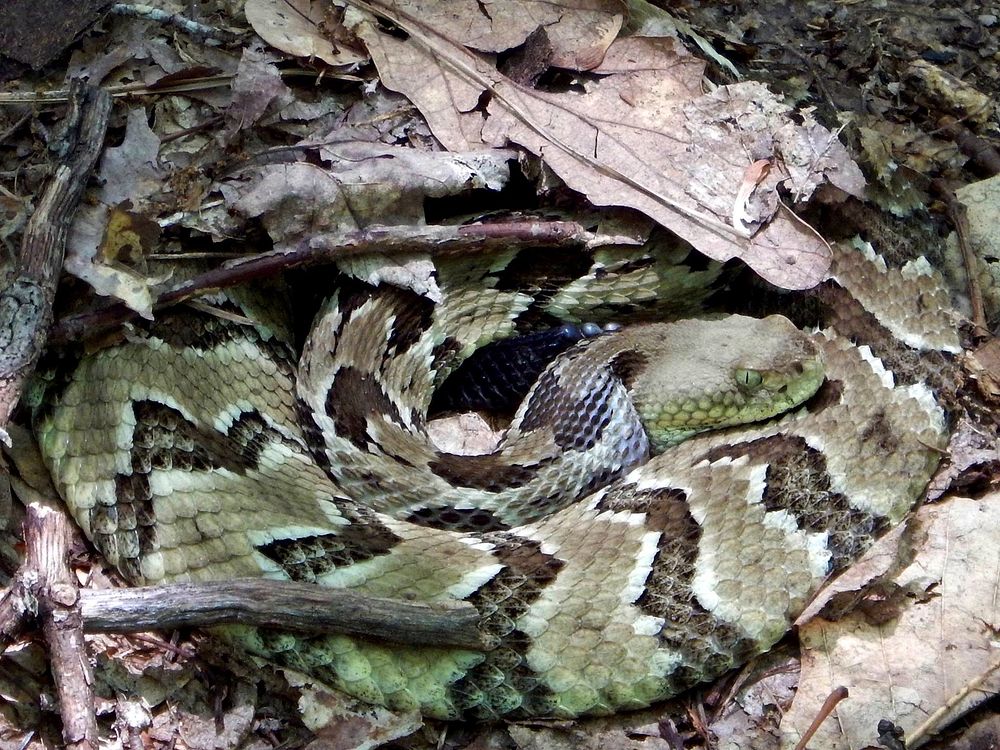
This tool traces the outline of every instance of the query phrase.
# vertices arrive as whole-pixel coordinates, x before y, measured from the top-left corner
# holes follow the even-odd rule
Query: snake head
[[[636,353],[644,365],[629,384],[632,397],[656,453],[701,432],[773,418],[803,403],[817,391],[824,379],[824,366],[819,347],[810,337],[781,315],[760,319],[741,316],[729,316],[718,319],[653,324],[634,327],[617,336],[618,345]]]

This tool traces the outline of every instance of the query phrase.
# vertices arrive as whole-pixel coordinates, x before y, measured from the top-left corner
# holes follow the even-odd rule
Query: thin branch
[[[966,272],[971,321],[982,331],[988,330],[982,291],[979,282],[979,262],[971,245],[967,218],[965,209],[954,193],[943,181],[936,179],[931,181],[931,187],[946,203],[949,217],[955,231]]]
[[[1000,670],[1000,659],[996,659],[978,675],[968,682],[937,709],[909,734],[907,742],[909,747],[916,747],[924,742],[927,737],[936,732],[943,726],[945,718],[964,700],[979,689]]]
[[[111,107],[111,98],[104,92],[75,79],[71,86],[70,103],[63,124],[63,140],[53,144],[60,162],[27,223],[16,268],[7,287],[0,294],[0,436],[10,445],[6,430],[10,417],[40,355],[52,318],[52,305],[62,264],[68,229],[89,176],[102,149]],[[60,706],[64,745],[71,750],[88,750],[98,746],[94,701],[78,605],[77,589],[68,566],[69,520],[48,501],[41,499],[27,503],[25,534],[25,562],[0,608],[0,630],[5,641],[15,636],[36,609],[49,650],[51,666]]]
[[[166,75],[162,78],[173,82],[163,83],[130,83],[107,86],[101,89],[114,98],[131,98],[147,96],[160,96],[207,90],[230,86],[235,74],[217,74],[194,77],[180,81],[173,81],[172,77]],[[40,105],[66,102],[70,100],[70,91],[66,89],[56,89],[49,91],[40,92],[32,91],[0,91],[0,106],[14,104],[31,104]],[[358,76],[343,73],[323,72],[301,68],[287,68],[280,71],[282,78],[293,78],[297,77],[318,78],[322,75],[346,81],[362,81]]]
[[[946,115],[939,119],[938,124],[942,131],[956,143],[962,152],[985,172],[992,176],[1000,173],[1000,152],[988,141],[982,138],[964,126],[960,121],[953,117]]]
[[[83,627],[86,632],[111,632],[122,633],[229,624],[242,624],[309,634],[333,632],[407,645],[441,645],[480,650],[484,647],[476,625],[481,617],[473,605],[465,602],[444,602],[432,605],[364,595],[348,590],[328,588],[312,584],[262,579],[236,579],[236,580],[135,588],[80,591]]]
[[[240,36],[229,31],[210,26],[191,20],[179,13],[171,13],[148,5],[116,3],[111,7],[110,12],[116,15],[136,17],[172,26],[190,35],[206,39],[212,39],[225,43],[233,43],[239,40]]]
[[[236,260],[202,274],[160,294],[154,304],[154,309],[163,309],[192,299],[203,294],[235,286],[297,268],[330,263],[342,258],[371,253],[389,254],[423,252],[439,255],[475,252],[514,245],[521,247],[589,247],[623,239],[606,237],[585,230],[583,226],[574,222],[526,220],[522,221],[459,226],[401,227],[374,227],[344,234],[315,236],[300,242],[292,249],[274,251]],[[114,304],[107,307],[64,318],[53,327],[49,337],[49,345],[64,344],[106,331],[136,317],[137,313],[123,304]]]
[[[828,718],[839,703],[848,697],[849,693],[846,687],[838,686],[828,696],[820,708],[812,722],[795,747],[795,750],[806,750],[808,743],[824,721]]]

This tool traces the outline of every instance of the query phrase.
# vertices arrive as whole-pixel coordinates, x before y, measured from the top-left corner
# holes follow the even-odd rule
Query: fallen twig
[[[25,530],[26,558],[24,569],[38,573],[40,585],[38,611],[49,652],[49,660],[59,704],[64,744],[70,750],[97,750],[98,735],[92,686],[93,680],[87,657],[79,606],[79,593],[68,565],[68,544],[71,528],[69,518],[52,504],[42,501],[28,503]]]
[[[967,683],[948,700],[936,710],[908,735],[908,746],[913,748],[923,743],[927,737],[940,729],[944,721],[955,708],[972,693],[980,689],[986,681],[990,679],[1000,671],[1000,659],[997,659],[978,675]]]
[[[5,428],[41,353],[52,318],[52,305],[62,265],[67,233],[87,180],[101,151],[111,109],[111,98],[104,92],[75,79],[71,86],[70,105],[63,125],[63,140],[52,144],[60,162],[43,193],[23,235],[20,255],[10,283],[0,294],[0,438],[11,444]],[[68,567],[69,520],[46,500],[28,502],[25,529],[25,561],[11,590],[0,604],[0,636],[9,642],[37,611],[50,654],[50,662],[59,702],[65,748],[85,750],[99,746],[91,677],[86,657],[75,585]]]
[[[817,714],[808,728],[796,745],[794,750],[805,750],[810,740],[822,724],[830,715],[839,703],[848,697],[849,693],[847,687],[839,686],[832,691],[822,705]]]
[[[958,145],[961,151],[985,172],[991,175],[1000,174],[1000,152],[991,144],[971,131],[955,118],[947,115],[940,118],[938,124],[942,131]]]
[[[950,188],[940,180],[931,180],[931,187],[939,197],[943,199],[947,206],[949,218],[954,228],[966,271],[968,291],[972,323],[982,331],[988,331],[986,316],[982,292],[978,277],[979,264],[970,244],[968,234],[968,224],[964,208]]]
[[[163,309],[211,292],[240,285],[260,278],[271,277],[288,270],[332,262],[342,258],[372,253],[382,254],[424,252],[439,255],[473,252],[515,245],[522,247],[586,247],[612,241],[588,231],[578,222],[523,220],[499,223],[453,226],[402,227],[370,227],[364,230],[342,234],[315,236],[301,242],[293,249],[273,251],[236,260],[197,276],[159,295],[153,309]],[[63,344],[106,331],[136,317],[137,313],[123,304],[114,304],[100,309],[64,318],[53,327],[48,342],[53,345]]]
[[[136,17],[172,26],[188,34],[202,38],[216,40],[223,43],[232,43],[239,40],[239,35],[231,32],[194,21],[178,13],[171,13],[148,5],[116,3],[110,9],[111,14]]]

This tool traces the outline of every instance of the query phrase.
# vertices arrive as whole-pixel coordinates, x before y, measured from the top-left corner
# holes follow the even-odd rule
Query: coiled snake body
[[[460,458],[439,451],[425,436],[426,409],[435,386],[480,344],[513,332],[532,313],[573,320],[643,305],[672,284],[680,306],[699,303],[699,271],[670,270],[661,258],[630,259],[596,254],[586,272],[538,295],[514,287],[508,274],[524,260],[513,254],[438,262],[434,288],[421,294],[373,282],[371,261],[342,264],[345,282],[320,310],[296,368],[286,324],[264,311],[251,327],[204,315],[168,312],[148,331],[132,331],[125,342],[90,355],[54,379],[35,420],[41,448],[58,487],[86,534],[129,579],[147,583],[253,576],[296,579],[420,601],[468,600],[479,610],[486,651],[388,645],[339,635],[308,637],[233,627],[228,634],[254,653],[305,671],[364,701],[449,719],[601,714],[643,707],[720,673],[774,644],[826,576],[858,556],[877,534],[902,517],[923,490],[945,439],[941,413],[924,387],[897,388],[874,356],[829,332],[806,335],[781,318],[739,318],[642,325],[571,348],[544,371],[495,454]],[[690,437],[704,427],[755,423]],[[840,273],[850,287],[853,259]]]

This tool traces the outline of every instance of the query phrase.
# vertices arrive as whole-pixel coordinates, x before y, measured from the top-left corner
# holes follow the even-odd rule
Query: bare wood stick
[[[418,227],[371,227],[362,231],[312,237],[291,249],[268,252],[234,261],[199,275],[159,295],[154,305],[154,309],[162,309],[220,289],[228,288],[293,269],[333,262],[342,258],[375,253],[383,254],[424,252],[440,255],[475,252],[515,245],[519,247],[585,247],[623,240],[594,234],[576,222],[525,220],[490,224]],[[136,317],[136,313],[121,303],[66,318],[54,325],[49,338],[50,344],[62,344],[105,331]]]
[[[986,140],[975,134],[957,119],[948,115],[939,118],[938,124],[946,135],[953,139],[964,154],[968,156],[984,171],[991,175],[1000,174],[1000,152]]]
[[[909,734],[907,745],[914,748],[924,743],[927,738],[941,728],[946,717],[964,700],[975,691],[980,690],[985,683],[1000,671],[1000,659],[996,659],[978,675],[968,682],[937,709]]]
[[[18,266],[11,282],[0,294],[0,432],[5,429],[27,378],[33,370],[42,349],[52,318],[51,306],[62,265],[67,232],[87,179],[100,153],[110,113],[111,99],[106,93],[74,80],[68,120],[69,145],[64,149],[66,156],[47,185],[24,233]]]
[[[38,571],[40,579],[39,614],[50,657],[50,664],[58,697],[65,746],[71,750],[97,750],[98,735],[92,686],[93,680],[88,661],[79,606],[78,590],[68,565],[68,551],[71,529],[68,517],[52,504],[44,501],[33,501],[27,504],[25,539],[27,554],[25,569]]]
[[[257,579],[237,579],[228,581],[168,585],[136,588],[80,591],[83,626],[86,632],[132,632],[237,623],[303,633],[338,632],[401,644],[450,646],[480,650],[484,647],[477,629],[479,614],[472,604],[459,602],[430,605],[363,595],[350,591],[292,582]]]

